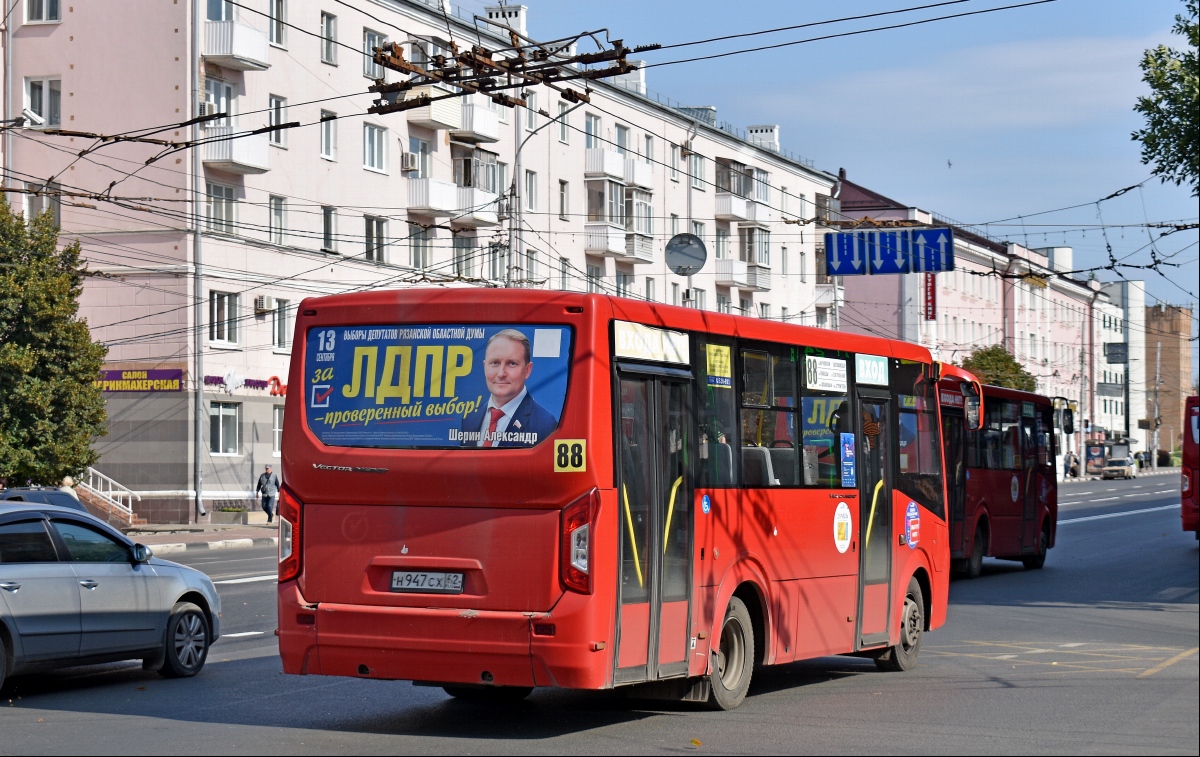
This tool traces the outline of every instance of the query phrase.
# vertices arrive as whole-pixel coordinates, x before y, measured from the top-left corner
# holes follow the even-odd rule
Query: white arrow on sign
[[[925,238],[923,234],[919,234],[916,238],[913,252],[915,261],[920,271],[924,271],[925,270],[923,249],[926,247]]]
[[[866,238],[870,240],[874,250],[874,263],[876,271],[881,270],[883,262],[881,247],[878,233],[868,232]]]
[[[898,232],[892,235],[892,239],[894,240],[895,263],[898,269],[903,269],[904,263],[902,249],[902,234]]]
[[[851,263],[856,271],[861,270],[862,264],[862,258],[858,235],[852,233],[850,236],[851,245],[853,250],[853,257]]]
[[[941,270],[947,270],[948,260],[946,246],[947,248],[947,235],[944,234],[939,236],[939,240],[938,241],[940,249],[941,266]]]

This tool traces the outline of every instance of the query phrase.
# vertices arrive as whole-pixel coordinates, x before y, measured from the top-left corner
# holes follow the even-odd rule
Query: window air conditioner
[[[256,314],[260,314],[272,312],[276,309],[277,305],[275,298],[271,296],[257,296],[254,301],[254,307]]]
[[[401,170],[406,172],[417,171],[419,170],[419,155],[411,152],[402,152]]]

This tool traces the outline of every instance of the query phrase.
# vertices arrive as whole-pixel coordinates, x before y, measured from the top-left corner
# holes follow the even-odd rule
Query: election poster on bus
[[[497,448],[532,447],[545,439],[558,427],[566,397],[572,337],[570,326],[444,325],[388,325],[314,328],[307,333],[305,359],[305,404],[308,427],[322,443],[332,446],[391,448]]]

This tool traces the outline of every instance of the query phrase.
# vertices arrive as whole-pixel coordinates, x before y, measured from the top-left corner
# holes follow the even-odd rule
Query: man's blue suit
[[[537,441],[542,442],[556,429],[557,421],[546,409],[533,399],[532,395],[528,392],[516,409],[506,428],[506,433],[537,434]],[[461,430],[468,433],[478,433],[483,427],[484,419],[489,411],[486,405],[479,410],[472,413],[464,418]],[[493,446],[502,447],[521,447],[532,446],[529,442],[509,441],[505,440]],[[466,442],[464,446],[477,446],[477,442]]]

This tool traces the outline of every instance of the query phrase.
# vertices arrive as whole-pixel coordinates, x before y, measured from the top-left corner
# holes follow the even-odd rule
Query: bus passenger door
[[[964,524],[966,499],[965,486],[966,481],[965,456],[965,421],[962,414],[949,410],[943,406],[942,415],[945,470],[949,500],[950,550],[953,557],[961,556],[964,550]]]
[[[858,649],[886,643],[889,639],[888,626],[890,595],[892,520],[892,491],[894,483],[892,428],[890,400],[877,396],[864,396],[865,391],[860,391],[858,428],[860,443],[860,497],[860,557],[858,631]]]
[[[619,520],[621,533],[618,618],[615,683],[628,683],[663,679],[687,675],[692,567],[692,484],[689,471],[689,457],[693,452],[690,412],[690,383],[677,379],[673,372],[669,377],[622,373],[620,378],[619,443]],[[679,378],[691,376],[678,370]]]
[[[1021,551],[1025,552],[1036,548],[1039,534],[1037,521],[1040,468],[1038,457],[1036,418],[1028,416],[1023,410],[1021,421],[1021,482],[1022,524]]]

